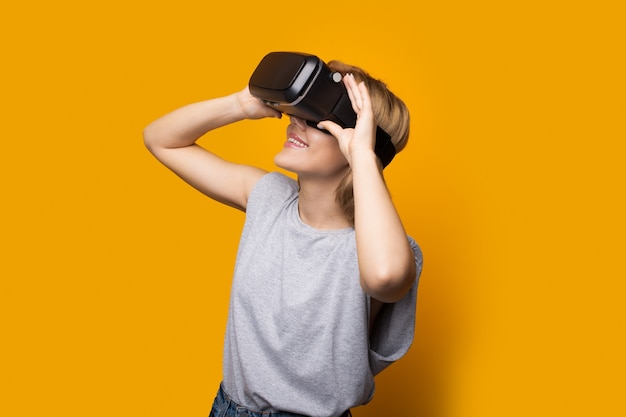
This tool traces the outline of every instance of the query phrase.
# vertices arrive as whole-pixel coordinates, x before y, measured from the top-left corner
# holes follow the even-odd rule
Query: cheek
[[[323,152],[330,163],[332,161],[338,164],[348,164],[347,160],[343,154],[336,139],[333,137],[325,138],[326,142],[323,148]]]
[[[336,153],[334,152],[341,154],[338,140],[333,136],[328,133],[323,132],[314,128],[307,128],[307,137],[313,148],[317,150],[322,151],[329,154]]]
[[[312,163],[318,172],[325,175],[336,175],[342,172],[349,167],[349,163],[338,147],[328,147],[321,152],[313,159],[316,161]]]

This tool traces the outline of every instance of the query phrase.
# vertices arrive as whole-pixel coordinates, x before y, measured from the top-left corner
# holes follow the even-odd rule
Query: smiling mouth
[[[287,141],[288,143],[292,144],[296,147],[302,148],[306,148],[309,146],[303,142],[298,140],[298,139],[291,137],[289,137]]]

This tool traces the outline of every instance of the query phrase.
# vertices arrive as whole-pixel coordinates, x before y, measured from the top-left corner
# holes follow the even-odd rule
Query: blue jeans
[[[224,391],[221,384],[214,401],[209,417],[308,417],[304,415],[277,411],[252,411],[234,402]],[[350,410],[348,410],[342,414],[341,417],[350,417],[351,415]]]

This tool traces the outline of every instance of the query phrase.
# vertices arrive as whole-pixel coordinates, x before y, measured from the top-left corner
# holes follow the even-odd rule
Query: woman
[[[154,121],[144,131],[145,144],[157,159],[194,187],[215,200],[246,212],[246,219],[236,260],[225,340],[222,381],[210,415],[217,417],[305,416],[334,417],[350,415],[350,408],[369,402],[374,392],[374,375],[405,354],[413,340],[417,285],[422,263],[421,252],[413,239],[407,236],[386,187],[380,162],[374,152],[376,124],[390,134],[397,152],[403,149],[408,138],[409,118],[405,105],[380,82],[359,68],[331,60],[328,67],[341,73],[357,118],[356,128],[344,129],[330,121],[321,121],[316,128],[291,115],[284,147],[275,157],[276,166],[297,174],[297,181],[279,173],[226,161],[196,144],[198,139],[214,129],[245,119],[280,118],[281,114],[251,95],[248,88],[231,95],[185,106]]]

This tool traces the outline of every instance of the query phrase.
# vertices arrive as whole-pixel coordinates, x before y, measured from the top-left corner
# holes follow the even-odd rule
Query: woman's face
[[[338,176],[342,179],[348,168],[348,163],[340,149],[337,139],[329,133],[326,133],[307,125],[305,121],[294,116],[290,116],[290,123],[287,128],[287,139],[282,150],[276,155],[274,160],[277,166],[286,170],[296,173],[299,177],[314,176]]]

